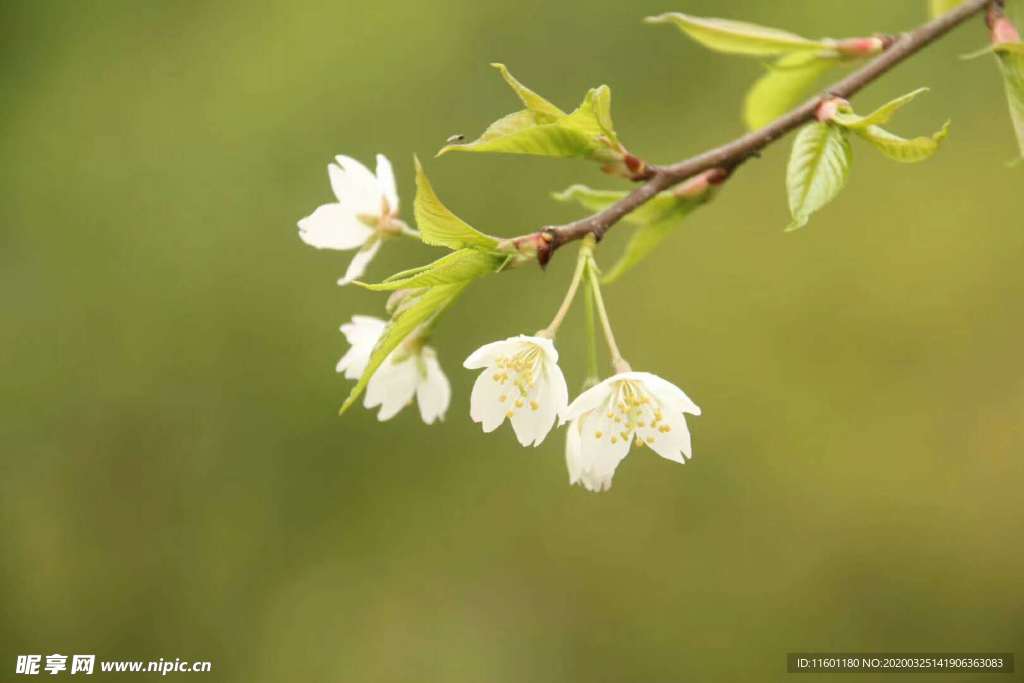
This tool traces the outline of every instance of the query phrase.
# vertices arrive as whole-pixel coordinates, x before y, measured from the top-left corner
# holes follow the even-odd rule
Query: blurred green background
[[[659,162],[683,158],[739,134],[742,93],[761,68],[757,62],[708,53],[668,26],[644,26],[642,17],[667,10],[748,19],[819,37],[900,31],[925,19],[923,2],[643,0],[570,3],[457,0],[387,2],[3,2],[0,242],[2,417],[0,421],[0,666],[11,677],[17,653],[94,653],[101,659],[212,659],[211,681],[287,680],[496,682],[782,680],[788,650],[1009,651],[1024,643],[1024,480],[1021,171],[1003,167],[1015,148],[995,65],[955,59],[986,40],[978,20],[874,85],[855,100],[863,111],[923,84],[933,89],[896,119],[896,132],[923,135],[952,117],[952,135],[936,159],[919,166],[899,166],[859,143],[849,188],[799,233],[788,234],[783,175],[789,140],[751,162],[656,255],[605,293],[627,358],[681,385],[705,410],[692,424],[695,458],[685,468],[637,450],[621,465],[611,493],[597,495],[567,486],[561,431],[535,450],[519,449],[508,426],[486,436],[467,417],[472,379],[460,361],[482,343],[544,326],[563,294],[574,258],[561,252],[546,273],[530,268],[478,282],[447,316],[434,339],[455,391],[446,422],[428,429],[411,408],[383,426],[366,410],[335,416],[349,385],[333,371],[346,346],[337,326],[354,313],[382,315],[382,296],[335,285],[350,255],[310,249],[298,240],[295,221],[331,198],[325,167],[334,154],[388,154],[396,165],[405,218],[411,219],[413,152],[422,156],[441,197],[466,220],[491,233],[513,235],[578,215],[546,194],[574,182],[618,186],[585,162],[433,153],[453,132],[473,136],[516,103],[488,62],[503,60],[524,82],[567,109],[599,82],[612,86],[618,132],[634,152]],[[390,243],[369,273],[375,279],[440,254],[414,243]],[[581,316],[575,311],[558,342],[574,393],[583,373]],[[606,265],[621,248],[627,228],[619,228],[599,250]]]

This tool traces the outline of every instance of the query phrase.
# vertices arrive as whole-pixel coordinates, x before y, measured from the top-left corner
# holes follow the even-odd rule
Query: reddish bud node
[[[628,151],[624,157],[624,161],[627,168],[632,174],[637,175],[643,174],[646,170],[646,162]]]
[[[547,226],[544,230],[537,234],[536,243],[536,248],[537,260],[541,268],[545,268],[551,257],[557,245],[557,235],[554,229]]]
[[[1010,19],[1004,16],[1001,16],[994,19],[991,23],[991,39],[993,44],[997,45],[1009,43],[1017,43],[1021,41],[1020,35],[1017,29]]]
[[[839,111],[840,107],[848,105],[850,103],[843,98],[833,96],[829,96],[822,100],[815,111],[815,117],[820,122],[824,122],[831,121]]]
[[[878,36],[843,39],[836,44],[837,51],[844,56],[859,57],[871,56],[880,52],[886,47],[885,38]]]
[[[731,176],[731,171],[724,168],[714,168],[707,171],[708,181],[710,185],[719,185],[725,182]]]
[[[690,178],[678,186],[672,193],[679,198],[693,199],[704,195],[712,187],[722,183],[729,177],[730,172],[723,168],[712,168]]]

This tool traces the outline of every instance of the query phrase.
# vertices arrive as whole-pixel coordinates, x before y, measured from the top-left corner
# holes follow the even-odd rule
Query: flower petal
[[[510,421],[516,436],[520,444],[525,447],[539,445],[547,435],[553,423],[553,415],[545,415],[541,413],[537,397],[536,387],[527,396],[517,399],[510,410],[511,414]]]
[[[556,364],[552,363],[547,365],[543,368],[549,384],[553,407],[556,415],[560,416],[566,411],[568,404],[568,389],[566,381],[560,367]]]
[[[511,423],[522,446],[535,445],[542,443],[554,425],[557,417],[565,409],[567,402],[567,388],[563,374],[557,365],[547,362],[541,362],[537,381],[526,396],[516,401],[510,408],[513,412]]]
[[[581,445],[580,424],[578,421],[574,421],[567,426],[566,447],[566,462],[570,484],[575,484],[580,481],[584,468],[584,464],[582,458]]]
[[[669,431],[655,433],[651,431],[651,439],[647,441],[647,445],[654,451],[663,458],[684,464],[687,458],[692,457],[690,433],[683,412],[672,412],[665,415],[664,422]]]
[[[662,403],[675,407],[682,412],[700,415],[702,410],[678,387],[672,383],[654,374],[645,372],[633,372],[622,374],[626,378],[638,380],[644,384],[648,391]]]
[[[381,238],[374,238],[367,242],[354,256],[346,270],[345,276],[338,280],[338,286],[345,286],[362,277],[369,263],[373,259],[380,247],[382,242]]]
[[[311,215],[298,221],[299,234],[301,239],[308,244],[319,249],[349,250],[362,246],[373,234],[373,230],[358,220],[351,210],[336,203],[320,205]]]
[[[387,158],[381,154],[377,154],[376,177],[379,191],[387,203],[389,212],[393,214],[397,214],[399,209],[399,200],[393,170],[391,164]]]
[[[418,382],[418,370],[414,357],[405,358],[396,364],[389,357],[374,374],[367,385],[364,406],[369,409],[381,405],[377,420],[384,421],[390,419],[413,400]]]
[[[491,432],[503,423],[506,416],[507,408],[500,399],[507,389],[495,381],[489,372],[485,371],[479,375],[472,389],[471,398],[470,414],[473,421],[482,424],[483,432]]]
[[[352,346],[342,357],[336,365],[336,372],[340,373],[344,372],[345,379],[358,379],[363,373],[368,363],[372,350],[372,345],[367,346],[362,345],[360,346]]]
[[[375,216],[379,216],[381,212],[381,200],[382,196],[375,176],[362,164],[349,156],[338,155],[336,159],[338,165],[329,164],[328,171],[332,189],[340,202],[356,214],[365,214]]]
[[[372,316],[360,315],[353,315],[350,322],[342,324],[340,329],[350,344],[364,343],[368,342],[372,346],[380,336],[386,326],[386,321],[380,319]]]
[[[616,378],[612,377],[607,379],[588,389],[581,394],[561,412],[561,423],[579,418],[583,414],[594,410],[608,399],[611,393],[611,381]]]
[[[512,338],[504,340],[493,342],[483,345],[467,357],[462,366],[467,369],[477,369],[492,366],[498,357],[504,355],[511,355],[516,349],[516,338]]]
[[[610,488],[613,475],[619,463],[628,455],[632,441],[629,434],[624,438],[616,430],[622,428],[603,414],[595,413],[587,413],[579,422],[582,471],[580,481],[590,491],[602,491]]]
[[[369,360],[372,350],[387,324],[383,321],[369,316],[355,315],[350,322],[341,325],[341,330],[351,347],[341,358],[336,367],[338,373],[344,372],[344,376],[348,379],[358,379],[363,373]]]
[[[515,339],[523,343],[531,344],[540,348],[544,353],[546,359],[552,363],[557,363],[559,356],[552,339],[545,337],[523,335],[519,335]]]
[[[426,424],[431,424],[436,420],[443,420],[450,401],[451,391],[449,382],[438,362],[434,350],[428,347],[424,347],[421,352],[425,370],[425,376],[421,375],[416,391],[417,399],[421,417]]]
[[[611,488],[613,476],[615,470],[612,469],[606,472],[599,473],[591,471],[587,471],[582,474],[580,481],[584,488],[592,492],[604,492]]]

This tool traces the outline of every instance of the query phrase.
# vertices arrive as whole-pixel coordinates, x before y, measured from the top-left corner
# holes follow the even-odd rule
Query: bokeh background
[[[617,187],[585,162],[432,153],[453,133],[474,135],[517,103],[487,62],[502,60],[526,83],[567,109],[599,82],[612,86],[618,131],[634,152],[660,162],[680,159],[739,134],[742,93],[762,67],[755,61],[708,53],[667,26],[645,26],[642,17],[668,10],[749,19],[819,37],[900,31],[925,19],[924,2],[666,0],[355,2],[3,2],[0,119],[0,377],[0,667],[12,676],[17,653],[95,653],[100,659],[208,659],[222,681],[601,681],[782,680],[788,650],[1012,651],[1024,641],[1024,415],[1022,169],[1006,170],[1015,148],[996,67],[955,57],[985,43],[980,21],[973,22],[857,97],[863,110],[924,84],[933,90],[898,116],[896,132],[922,135],[953,119],[952,136],[934,161],[901,167],[859,143],[850,186],[805,229],[788,235],[783,177],[788,140],[748,164],[652,258],[605,293],[627,358],[682,385],[705,409],[692,423],[696,458],[683,467],[634,450],[608,494],[568,487],[561,432],[527,452],[507,428],[486,436],[467,417],[472,374],[459,365],[478,344],[544,326],[561,298],[574,259],[561,253],[546,272],[530,268],[478,282],[437,329],[435,343],[455,390],[446,422],[428,429],[410,409],[385,425],[363,409],[335,416],[349,386],[332,368],[346,347],[337,327],[354,313],[382,314],[382,296],[335,285],[349,258],[301,244],[294,222],[331,197],[324,166],[336,154],[394,159],[406,217],[411,219],[413,153],[421,155],[443,200],[488,233],[512,235],[578,215],[547,196],[575,181]],[[391,242],[370,271],[375,278],[435,257],[437,250]],[[577,310],[558,341],[571,386],[583,378],[582,321]],[[619,228],[599,250],[605,264],[621,249],[628,228]]]

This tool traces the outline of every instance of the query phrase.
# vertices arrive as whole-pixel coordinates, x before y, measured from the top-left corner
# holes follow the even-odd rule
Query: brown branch
[[[999,0],[966,0],[956,9],[896,38],[881,55],[825,90],[822,94],[809,100],[766,126],[721,146],[685,160],[665,166],[649,166],[645,183],[611,206],[588,217],[560,226],[553,226],[513,239],[516,248],[535,249],[541,266],[545,265],[555,250],[565,244],[591,234],[598,240],[617,222],[661,192],[702,172],[715,170],[709,182],[723,182],[736,167],[775,141],[814,118],[820,103],[834,97],[849,98],[899,64],[970,18],[982,12],[990,5],[998,6]]]

